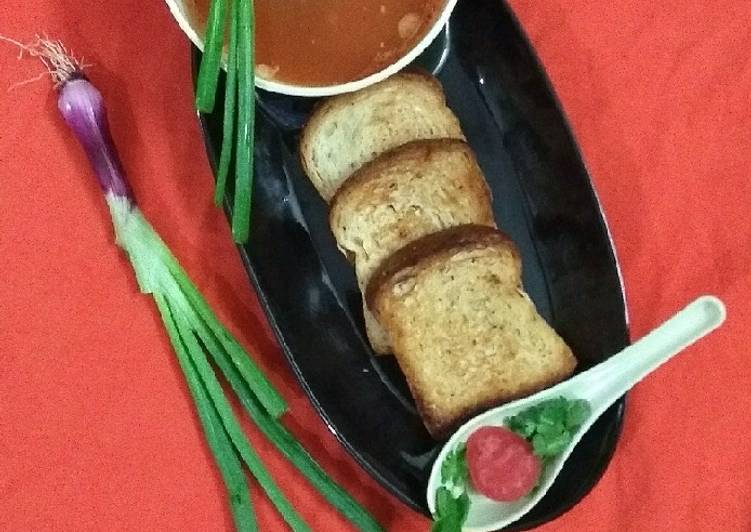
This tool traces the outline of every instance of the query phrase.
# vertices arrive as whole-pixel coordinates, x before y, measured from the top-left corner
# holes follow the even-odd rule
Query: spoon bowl
[[[590,402],[591,414],[574,435],[568,447],[543,468],[538,489],[531,494],[511,503],[503,503],[491,500],[468,488],[470,508],[463,530],[473,532],[483,532],[501,529],[519,519],[536,505],[548,491],[570,454],[586,432],[607,408],[637,383],[668,360],[724,323],[726,312],[723,303],[715,296],[702,296],[639,340],[596,366],[552,387],[525,398],[497,407],[475,417],[459,428],[443,447],[433,466],[428,484],[427,494],[429,509],[435,514],[435,492],[441,484],[441,466],[447,454],[461,444],[477,429],[483,426],[503,426],[505,419],[544,400],[562,396],[569,400],[584,399]]]

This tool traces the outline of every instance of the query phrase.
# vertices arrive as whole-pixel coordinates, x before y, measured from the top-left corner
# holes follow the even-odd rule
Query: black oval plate
[[[450,107],[455,111],[492,189],[497,222],[518,244],[523,258],[525,287],[543,315],[575,350],[583,370],[628,344],[627,322],[620,278],[608,231],[582,159],[547,79],[515,17],[499,0],[462,0],[443,35],[449,51],[440,75]],[[376,479],[411,507],[428,515],[425,497],[428,474],[440,444],[432,440],[424,429],[393,357],[374,357],[364,335],[360,296],[353,271],[336,247],[327,224],[327,208],[301,171],[296,152],[299,129],[314,101],[259,92],[253,208],[249,243],[240,248],[246,268],[290,364],[321,417],[353,457]],[[527,529],[552,519],[576,504],[600,478],[612,455],[623,423],[623,398],[604,414],[580,443],[546,497],[511,530]],[[211,165],[217,161],[221,139],[221,100],[215,113],[201,118]],[[194,66],[201,56],[194,50]]]

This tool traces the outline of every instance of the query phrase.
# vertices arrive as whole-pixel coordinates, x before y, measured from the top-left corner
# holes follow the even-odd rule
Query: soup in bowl
[[[437,36],[448,20],[457,0],[254,0],[255,27],[256,85],[265,90],[297,96],[324,96],[357,90],[386,78],[400,70],[415,59]],[[199,48],[203,48],[203,36],[210,0],[166,0],[181,28]]]

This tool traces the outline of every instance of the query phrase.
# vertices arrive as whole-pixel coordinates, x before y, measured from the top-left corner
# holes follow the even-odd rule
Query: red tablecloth
[[[623,437],[605,477],[579,506],[540,530],[655,531],[738,531],[751,529],[751,372],[749,368],[751,223],[751,58],[751,2],[740,0],[515,1],[511,2],[532,38],[570,118],[604,205],[622,265],[634,338],[641,335],[699,293],[716,293],[726,301],[730,315],[724,328],[654,374],[631,393]],[[34,61],[16,61],[16,50],[2,45],[0,55],[0,529],[14,531],[59,530],[226,530],[232,528],[223,488],[203,439],[182,378],[151,301],[139,293],[125,257],[114,246],[109,216],[81,150],[60,121],[48,81],[38,81],[5,94],[5,88],[40,72]],[[160,0],[4,0],[0,6],[0,33],[26,41],[37,31],[59,38],[95,65],[89,72],[107,98],[113,132],[142,207],[227,324],[262,363],[291,405],[290,426],[320,461],[392,531],[427,530],[427,521],[396,501],[362,471],[324,427],[288,369],[248,283],[222,214],[211,206],[212,181],[192,107],[188,45]],[[267,444],[257,441],[265,460],[315,531],[345,530],[346,525]],[[281,530],[283,523],[260,495],[256,500],[263,530]]]

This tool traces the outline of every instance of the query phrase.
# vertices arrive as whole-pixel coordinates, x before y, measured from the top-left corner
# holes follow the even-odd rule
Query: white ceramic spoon
[[[584,434],[609,406],[643,378],[684,349],[721,325],[725,319],[726,313],[723,303],[715,296],[702,296],[638,341],[594,367],[555,386],[523,399],[496,408],[479,415],[462,426],[448,441],[440,452],[432,469],[427,491],[430,512],[435,512],[435,493],[441,482],[440,467],[447,453],[466,440],[473,431],[482,426],[502,426],[506,418],[542,400],[561,396],[571,399],[585,399],[589,401],[592,411],[590,416],[574,436],[568,448],[543,470],[539,489],[532,495],[511,503],[495,502],[469,489],[470,509],[463,530],[473,532],[484,532],[498,530],[521,518],[544,496],[559,473],[564,463]]]

